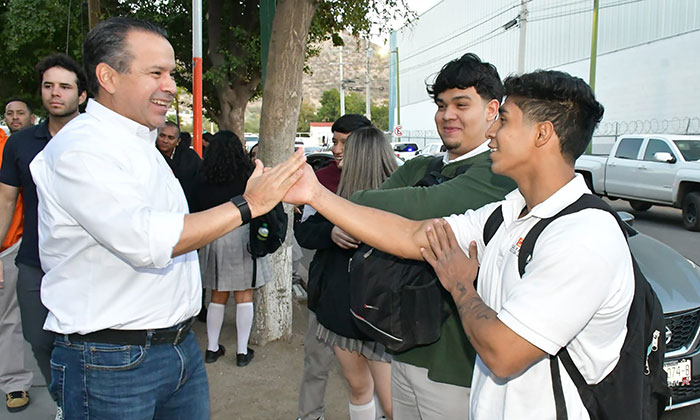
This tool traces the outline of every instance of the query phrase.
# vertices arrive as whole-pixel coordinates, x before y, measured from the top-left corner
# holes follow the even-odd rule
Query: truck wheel
[[[629,203],[633,210],[638,211],[646,211],[650,209],[652,205],[651,203],[635,200],[629,200]]]
[[[700,192],[692,192],[687,194],[683,201],[682,210],[682,216],[684,227],[689,230],[696,231],[700,231]]]

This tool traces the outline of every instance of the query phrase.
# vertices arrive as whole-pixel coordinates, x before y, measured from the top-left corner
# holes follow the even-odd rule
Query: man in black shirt
[[[24,199],[24,230],[23,239],[15,262],[18,268],[17,294],[19,303],[24,337],[31,344],[34,355],[47,384],[51,382],[50,358],[53,347],[54,334],[42,329],[48,312],[41,302],[40,287],[43,274],[39,259],[37,213],[38,202],[36,190],[28,165],[62,127],[79,114],[78,106],[85,101],[87,96],[85,76],[81,66],[73,59],[63,54],[54,54],[44,58],[37,64],[36,69],[41,85],[42,102],[49,115],[48,119],[39,124],[12,135],[5,146],[0,174],[0,237],[4,238],[7,233],[20,189],[22,188]]]

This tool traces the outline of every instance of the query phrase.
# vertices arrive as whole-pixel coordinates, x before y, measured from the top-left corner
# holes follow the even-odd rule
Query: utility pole
[[[594,0],[593,11],[592,32],[590,65],[589,74],[589,84],[594,93],[595,91],[596,68],[597,62],[597,54],[598,32],[599,1],[600,0]],[[586,154],[592,154],[592,139],[588,145],[586,150]]]
[[[527,16],[528,16],[527,3],[530,0],[521,0],[521,9],[518,21],[519,21],[520,25],[519,53],[518,68],[518,74],[523,74],[525,70],[525,58],[526,38]]]
[[[192,5],[192,25],[193,47],[193,92],[193,146],[195,151],[202,157],[202,149],[203,119],[202,117],[203,109],[202,96],[203,98],[202,83],[203,58],[202,51],[202,0],[193,0]]]
[[[397,125],[401,125],[400,114],[400,94],[399,71],[399,49],[397,44],[394,52],[396,56],[396,93],[397,103],[396,107],[397,113]]]
[[[342,54],[343,48],[341,45],[340,48],[339,52],[340,58],[340,116],[346,115],[345,114],[345,104],[344,92],[343,69],[343,61]]]
[[[597,64],[597,54],[598,32],[599,1],[600,0],[594,0],[593,13],[592,30],[591,53],[590,65],[589,74],[589,85],[595,93],[596,66]]]
[[[88,0],[88,10],[89,28],[91,29],[99,23],[101,13],[100,0]]]
[[[372,53],[372,50],[370,46],[369,34],[366,39],[366,78],[365,82],[366,100],[366,111],[365,116],[371,121],[371,110],[370,87],[370,61]]]

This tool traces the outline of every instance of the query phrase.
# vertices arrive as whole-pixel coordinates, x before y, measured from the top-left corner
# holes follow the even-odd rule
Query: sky
[[[442,0],[405,0],[409,8],[419,15],[426,11],[436,4]],[[383,34],[380,36],[374,35],[376,36],[371,37],[372,42],[379,45],[388,45],[388,34]],[[403,22],[391,22],[390,27],[394,30],[399,28],[403,26]]]

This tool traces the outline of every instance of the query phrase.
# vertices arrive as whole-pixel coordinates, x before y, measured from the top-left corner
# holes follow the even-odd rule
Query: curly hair
[[[200,171],[208,182],[216,184],[221,184],[230,182],[240,179],[247,179],[253,171],[254,167],[245,152],[241,142],[237,135],[230,131],[221,131],[214,135],[210,142],[207,152],[204,157]]]

